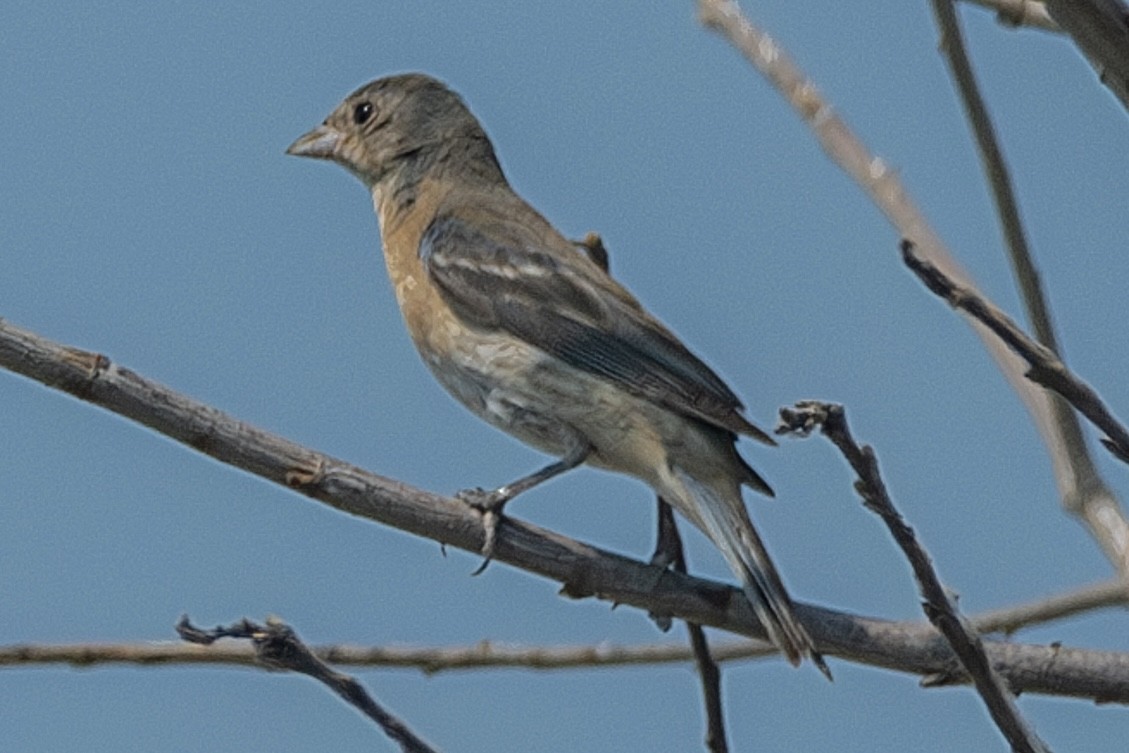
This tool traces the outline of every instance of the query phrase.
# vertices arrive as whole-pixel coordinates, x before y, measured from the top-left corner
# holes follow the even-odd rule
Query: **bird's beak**
[[[334,159],[344,136],[340,131],[323,124],[300,137],[286,149],[286,153],[290,155],[322,159]]]

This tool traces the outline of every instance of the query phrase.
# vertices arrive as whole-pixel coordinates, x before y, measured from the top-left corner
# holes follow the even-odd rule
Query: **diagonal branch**
[[[401,720],[392,714],[373,698],[359,681],[330,667],[302,642],[292,628],[276,618],[269,618],[263,626],[245,619],[234,625],[206,631],[193,626],[185,615],[179,622],[176,629],[181,638],[190,644],[208,646],[222,638],[249,640],[257,662],[269,668],[291,671],[306,675],[320,682],[379,726],[386,735],[398,744],[404,753],[436,753],[435,749],[422,740]]]
[[[1066,400],[1107,435],[1101,443],[1116,457],[1129,464],[1129,432],[1111,413],[1095,390],[1068,370],[1064,363],[1053,351],[1028,337],[1009,317],[972,287],[953,279],[920,255],[912,243],[906,240],[901,245],[904,262],[931,291],[984,326],[1030,365],[1026,375],[1032,382],[1052,390]],[[1083,521],[1122,574],[1129,573],[1129,526],[1116,499],[1111,493],[1079,496],[1078,503],[1067,508]]]
[[[1059,349],[1041,280],[1030,251],[1013,187],[1010,173],[984,100],[980,92],[965,45],[962,32],[952,0],[931,0],[941,33],[940,48],[947,61],[973,132],[1006,243],[1010,262],[1038,340],[1056,353]],[[1076,420],[1072,423],[1079,444],[1081,439]],[[1067,411],[1066,415],[1073,419],[1073,414]]]
[[[0,320],[0,366],[127,417],[223,462],[295,490],[339,510],[471,552],[480,552],[484,537],[480,514],[465,504],[369,472],[258,429],[110,362],[105,356],[57,344]],[[767,637],[739,589],[634,561],[509,517],[502,522],[495,559],[564,584],[564,593],[574,597],[591,596],[762,640]],[[797,611],[821,652],[852,661],[919,675],[942,674],[954,659],[951,649],[932,627],[857,616],[812,605],[797,604]],[[992,662],[1016,691],[1054,694],[1129,704],[1129,654],[990,641],[986,645]]]
[[[958,284],[975,289],[973,280],[954,258],[907,192],[896,173],[878,157],[871,154],[816,87],[768,34],[751,23],[732,0],[697,0],[702,23],[721,34],[774,86],[814,133],[827,155],[861,187],[903,237],[913,242],[920,256]],[[1029,410],[1050,455],[1063,506],[1084,521],[1123,577],[1129,577],[1129,536],[1118,535],[1127,529],[1117,500],[1086,455],[1077,453],[1078,443],[1065,436],[1051,396],[1025,379],[1026,364],[977,319],[968,320],[1003,374]]]
[[[1060,352],[1046,296],[1028,245],[1010,175],[985,103],[980,93],[964,43],[959,22],[951,0],[933,0],[932,4],[941,30],[941,47],[948,62],[974,133],[1005,239],[1012,268],[1037,340],[1056,354]],[[1099,474],[1085,441],[1077,416],[1066,401],[1056,395],[1049,400],[1050,416],[1046,431],[1053,432],[1056,444],[1062,448],[1061,462],[1055,463],[1055,473],[1064,508],[1079,519],[1092,521],[1090,531],[1129,583],[1129,559],[1122,548],[1111,546],[1110,526],[1126,529],[1125,516],[1119,514],[1121,521],[1088,518],[1084,511],[1087,506],[1104,509],[1110,513],[1119,513],[1118,506],[1108,504],[1114,496]]]
[[[1027,376],[1034,382],[1058,393],[1107,435],[1102,441],[1109,451],[1123,461],[1129,463],[1129,430],[1114,417],[1094,389],[1071,372],[1053,351],[1027,336],[1016,323],[975,289],[963,285],[951,279],[942,271],[917,254],[912,242],[903,241],[902,250],[905,263],[930,290],[956,308],[965,312],[990,329],[1005,343],[1030,364]]]
[[[882,159],[871,153],[815,85],[769,35],[751,23],[732,0],[698,0],[701,23],[716,31],[739,50],[792,107],[811,130],[830,159],[846,173],[869,197],[902,237],[912,240],[923,257],[961,284],[974,285],[972,277],[957,261],[915,203],[895,171]],[[973,330],[1032,416],[1050,455],[1063,500],[1087,498],[1093,483],[1101,484],[1100,478],[1085,478],[1073,473],[1069,452],[1057,430],[1049,396],[1024,379],[1025,364],[977,321],[970,320]]]
[[[858,444],[851,434],[842,406],[811,401],[796,404],[795,409],[781,409],[781,417],[785,428],[778,430],[806,436],[817,426],[840,451],[857,476],[855,487],[865,506],[880,517],[910,564],[924,599],[923,608],[930,622],[944,635],[984,702],[994,722],[1008,741],[1013,751],[1025,753],[1047,753],[1047,748],[1019,711],[1013,695],[993,666],[981,638],[971,624],[956,608],[934,567],[931,558],[919,541],[915,532],[895,508],[880,472],[876,455],[870,446]]]

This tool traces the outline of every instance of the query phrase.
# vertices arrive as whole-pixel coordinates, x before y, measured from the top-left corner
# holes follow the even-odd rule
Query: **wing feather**
[[[556,249],[532,244],[520,226],[500,221],[474,223],[450,214],[437,217],[423,235],[420,248],[421,261],[449,305],[468,322],[483,328],[504,330],[575,367],[610,380],[628,391],[674,411],[771,444],[771,438],[741,415],[741,401],[716,373],[690,352],[673,334],[643,310],[636,300],[592,261],[563,240]]]

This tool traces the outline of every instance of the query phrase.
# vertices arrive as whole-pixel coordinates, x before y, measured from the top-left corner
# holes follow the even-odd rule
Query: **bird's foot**
[[[482,564],[471,574],[476,576],[482,573],[493,559],[498,530],[504,506],[512,496],[504,487],[496,490],[486,490],[479,488],[461,490],[455,495],[456,499],[477,510],[482,514],[485,537],[481,553],[484,558]]]
[[[677,566],[681,559],[681,542],[676,538],[672,549],[671,542],[660,539],[650,560],[650,564],[657,566],[665,570],[672,570],[677,571]],[[651,610],[649,617],[662,632],[668,632],[672,626],[672,615]]]

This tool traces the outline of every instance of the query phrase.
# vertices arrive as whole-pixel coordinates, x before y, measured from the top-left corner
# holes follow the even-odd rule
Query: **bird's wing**
[[[506,331],[573,366],[611,380],[624,389],[684,415],[692,416],[715,426],[774,444],[773,440],[741,415],[742,404],[729,387],[662,325],[644,311],[635,299],[593,262],[567,243],[530,209],[532,226],[496,216],[474,217],[473,221],[453,213],[440,214],[424,232],[419,251],[422,264],[453,311],[475,326]]]

